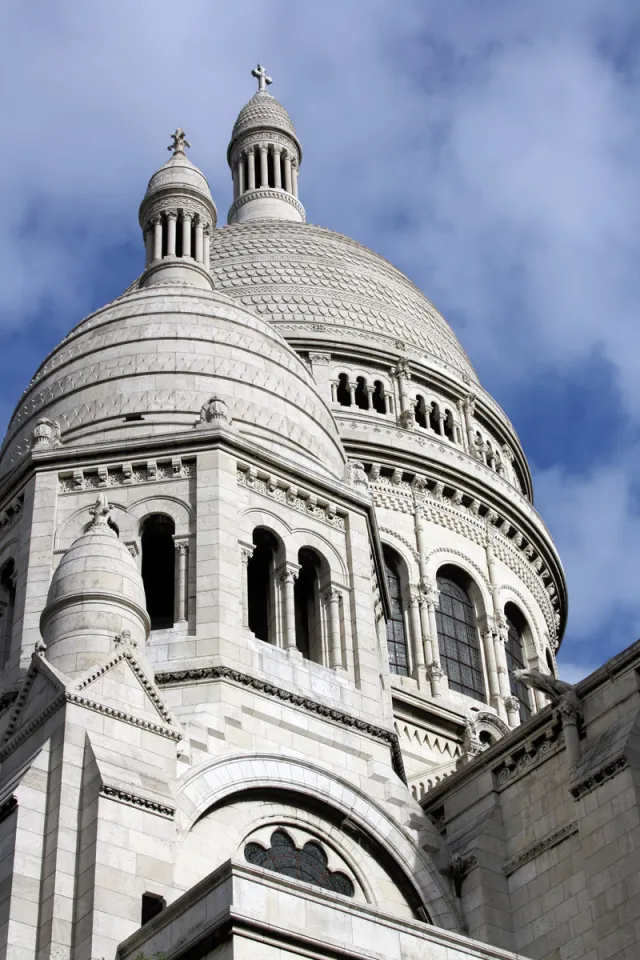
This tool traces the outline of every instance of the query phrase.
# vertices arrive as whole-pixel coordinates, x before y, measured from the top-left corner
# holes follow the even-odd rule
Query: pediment
[[[4,744],[26,726],[42,719],[44,714],[55,709],[57,703],[62,704],[69,679],[45,660],[40,653],[33,653],[32,661],[18,693],[2,739]]]

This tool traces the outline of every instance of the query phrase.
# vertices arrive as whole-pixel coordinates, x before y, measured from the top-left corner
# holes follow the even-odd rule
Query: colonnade
[[[190,258],[204,265],[209,264],[211,233],[211,227],[200,214],[185,210],[171,211],[153,216],[150,220],[145,232],[146,266],[167,257],[175,257]]]
[[[298,160],[290,150],[275,144],[262,143],[255,145],[249,145],[238,152],[232,169],[234,189],[234,201],[249,191],[259,188],[281,189],[297,198],[298,194]],[[271,155],[271,164],[268,162]]]

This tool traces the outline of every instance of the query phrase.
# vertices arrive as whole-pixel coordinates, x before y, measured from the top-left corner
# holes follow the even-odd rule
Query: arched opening
[[[271,187],[275,186],[274,158],[274,156],[270,149],[267,155],[268,179],[267,185]]]
[[[443,423],[444,425],[444,435],[453,443],[455,439],[455,429],[453,416],[452,412],[448,408],[445,412]]]
[[[175,596],[175,548],[173,536],[175,532],[174,520],[165,515],[157,514],[149,517],[143,522],[141,538],[142,558],[142,577],[145,591],[147,611],[150,618],[152,630],[172,628],[174,622]]]
[[[428,412],[429,427],[436,433],[440,433],[440,411],[437,403],[434,402],[429,405]]]
[[[428,425],[427,414],[427,410],[425,400],[422,395],[417,395],[414,409],[414,413],[416,422],[419,426],[426,429]]]
[[[489,731],[484,730],[480,732],[479,737],[479,741],[484,747],[488,748],[494,744],[495,739]]]
[[[551,651],[546,647],[545,654],[546,664],[551,675],[555,675],[555,671]]]
[[[337,399],[340,404],[344,406],[351,406],[351,392],[350,394],[348,375],[345,373],[341,373],[338,378]]]
[[[16,591],[15,582],[15,565],[12,558],[5,563],[0,571],[0,668],[4,667],[9,660],[13,630]]]
[[[522,723],[531,716],[531,706],[527,687],[515,679],[514,670],[526,669],[525,640],[525,635],[528,628],[526,620],[519,608],[514,603],[508,602],[505,607],[505,615],[508,627],[507,641],[505,645],[505,651],[511,691],[512,696],[516,697],[520,704],[520,718]]]
[[[386,412],[385,392],[384,387],[381,381],[378,380],[374,382],[374,389],[372,397],[372,402],[373,408],[377,413],[385,414]]]
[[[402,588],[401,563],[395,552],[385,546],[384,553],[386,573],[391,605],[390,616],[387,622],[387,642],[390,671],[398,675],[408,676],[409,670],[404,601]]]
[[[302,548],[298,554],[299,572],[294,584],[296,646],[305,658],[319,663],[323,662],[322,647],[322,624],[320,612],[319,593],[321,562],[315,552],[307,548]]]
[[[485,700],[485,687],[475,605],[472,600],[470,589],[472,585],[470,578],[460,569],[451,565],[445,565],[437,573],[437,585],[440,592],[439,607],[436,612],[436,621],[439,647],[442,666],[448,677],[450,688],[479,700]]]
[[[366,388],[366,382],[364,377],[361,376],[356,379],[355,401],[357,406],[361,409],[368,409],[368,396]]]
[[[257,527],[253,533],[254,552],[247,565],[247,591],[249,628],[259,640],[270,643],[275,643],[275,614],[274,591],[276,556],[278,549],[278,542],[274,534],[262,527]]]

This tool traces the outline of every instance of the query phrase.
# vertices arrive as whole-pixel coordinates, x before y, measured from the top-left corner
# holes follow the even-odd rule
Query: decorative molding
[[[182,738],[182,734],[176,729],[135,716],[124,711],[109,707],[70,691],[65,694],[66,702],[81,706],[114,719],[120,720],[129,724],[160,735],[178,742]]]
[[[0,536],[7,532],[7,530],[17,522],[22,515],[24,504],[24,492],[12,499],[0,514]]]
[[[589,793],[596,789],[602,784],[613,778],[626,769],[629,765],[628,757],[622,756],[600,768],[596,773],[592,774],[570,787],[570,794],[574,800],[579,800]]]
[[[172,819],[175,817],[176,809],[172,807],[106,784],[102,784],[100,788],[100,795],[112,800],[152,813],[167,819]]]
[[[322,521],[339,530],[345,530],[345,513],[338,515],[335,504],[317,497],[313,494],[270,474],[257,470],[253,467],[238,462],[237,483],[262,495],[287,505],[298,511]]]
[[[75,688],[78,692],[84,690],[98,679],[105,675],[116,665],[123,660],[127,660],[131,668],[147,695],[154,705],[163,721],[169,726],[175,726],[175,720],[158,694],[154,686],[149,680],[130,650],[125,649],[114,656],[110,661],[83,678]]]
[[[224,666],[214,666],[178,671],[162,672],[155,675],[155,680],[159,687],[208,680],[213,681],[225,679],[253,689],[258,692],[298,707],[311,714],[326,718],[340,725],[357,731],[388,743],[391,751],[394,770],[403,782],[407,783],[398,737],[394,732],[359,719],[335,708],[323,705],[312,699],[280,688],[268,682],[240,672]]]
[[[578,825],[577,821],[571,821],[556,829],[522,851],[516,856],[505,862],[502,867],[504,874],[508,876],[527,863],[571,836],[578,833]]]
[[[521,741],[493,770],[499,790],[505,789],[523,776],[527,774],[564,748],[564,736],[560,725],[555,717],[553,725],[538,733],[530,740]]]
[[[59,473],[59,493],[67,493],[90,489],[140,484],[194,476],[196,471],[196,459],[183,460],[177,456],[168,459],[129,462],[109,466],[66,471]]]

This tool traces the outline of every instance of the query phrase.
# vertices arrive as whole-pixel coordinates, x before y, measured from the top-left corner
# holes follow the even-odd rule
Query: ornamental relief
[[[206,204],[186,196],[181,196],[174,193],[171,197],[157,200],[152,203],[144,212],[144,222],[148,225],[153,218],[160,215],[166,211],[173,211],[180,209],[187,212],[201,217],[205,229],[211,229],[211,210]]]
[[[238,466],[237,481],[239,485],[244,486],[264,496],[287,505],[300,512],[313,517],[326,523],[339,530],[345,530],[344,516],[338,515],[334,504],[319,499],[316,495],[271,475],[267,476],[259,476],[255,468]]]

